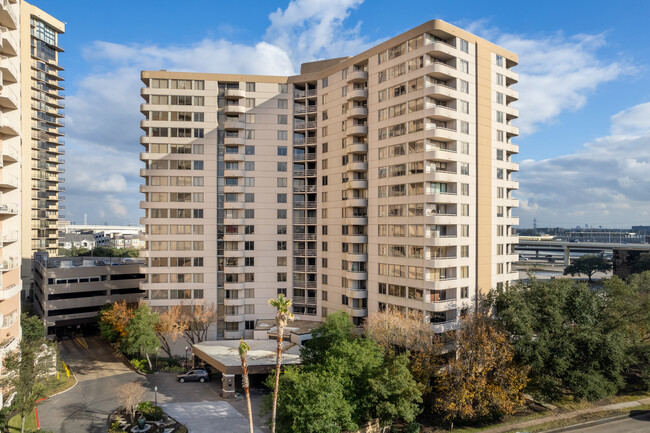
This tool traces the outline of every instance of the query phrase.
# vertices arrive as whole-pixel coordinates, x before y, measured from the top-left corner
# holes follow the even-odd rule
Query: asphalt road
[[[634,411],[631,417],[594,426],[571,430],[572,433],[646,433],[650,432],[650,414],[634,416]]]
[[[115,354],[110,346],[96,337],[90,337],[85,340],[88,347],[84,347],[73,340],[64,340],[60,345],[61,355],[78,379],[78,383],[70,390],[50,398],[38,406],[38,411],[41,429],[58,433],[105,433],[108,415],[121,405],[118,395],[118,389],[122,384],[130,382],[141,382],[146,390],[143,400],[155,400],[179,417],[178,420],[192,426],[192,433],[213,433],[215,426],[229,426],[223,431],[248,433],[246,404],[243,400],[223,402],[219,400],[220,380],[204,383],[178,383],[174,374],[164,373],[146,376],[139,375],[126,366],[123,359]],[[262,399],[263,393],[252,389],[251,397],[256,428],[263,432],[269,431],[258,414]],[[199,417],[206,422],[198,423],[197,411],[206,415]],[[158,392],[154,394],[154,387],[158,387]],[[239,428],[243,419],[243,428]]]

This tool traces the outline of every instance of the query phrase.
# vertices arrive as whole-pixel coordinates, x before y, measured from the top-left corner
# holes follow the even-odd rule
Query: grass
[[[15,433],[20,432],[21,428],[21,420],[18,414],[9,420],[8,427],[8,431],[11,433]],[[36,431],[36,420],[34,411],[32,411],[26,419],[25,424],[25,431],[27,432],[32,431]]]
[[[592,421],[628,414],[633,411],[646,411],[650,410],[650,405],[641,405],[635,407],[616,410],[609,410],[580,415],[571,418],[558,420],[533,426],[526,427],[525,430],[530,433],[541,432],[545,431],[582,423]],[[508,432],[509,433],[513,433],[519,431],[519,428]]]
[[[66,376],[65,372],[59,372],[59,379],[57,380],[55,376],[51,377],[44,381],[45,385],[45,392],[47,397],[48,397],[63,391],[71,387],[76,383],[76,379],[71,373],[69,378]],[[8,424],[10,433],[20,432],[21,422],[20,415],[16,415],[10,419]],[[36,418],[33,410],[26,419],[25,424],[25,432],[36,431]]]

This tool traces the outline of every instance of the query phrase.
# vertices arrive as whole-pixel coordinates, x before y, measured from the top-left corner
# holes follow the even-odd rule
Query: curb
[[[581,423],[549,430],[545,430],[544,433],[558,433],[570,431],[604,424],[629,418],[631,418],[630,413],[615,416]],[[641,411],[638,415],[642,415],[650,413],[650,411]]]
[[[72,386],[64,390],[52,395],[48,396],[47,399],[57,396],[71,390],[75,387],[76,387],[79,382],[79,381],[75,373],[71,370],[72,375],[74,376],[75,382]]]

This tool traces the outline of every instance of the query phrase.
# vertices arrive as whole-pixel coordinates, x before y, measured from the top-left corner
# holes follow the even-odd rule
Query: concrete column
[[[221,398],[235,398],[235,375],[231,374],[222,374],[222,392]]]
[[[563,248],[564,252],[564,265],[567,266],[570,264],[570,250],[568,246],[564,246]]]

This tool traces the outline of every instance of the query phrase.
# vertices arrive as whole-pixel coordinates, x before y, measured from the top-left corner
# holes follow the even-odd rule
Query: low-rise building
[[[140,268],[145,261],[141,259],[101,257],[64,257],[50,258],[47,253],[36,253],[34,259],[34,305],[35,313],[43,319],[49,339],[96,324],[97,314],[105,304],[124,299],[128,303],[133,304],[139,302],[144,293],[139,287],[144,278]]]
[[[66,233],[62,233],[59,237],[59,248],[66,249],[79,248],[92,249],[96,246],[95,237],[91,234],[84,234]]]

